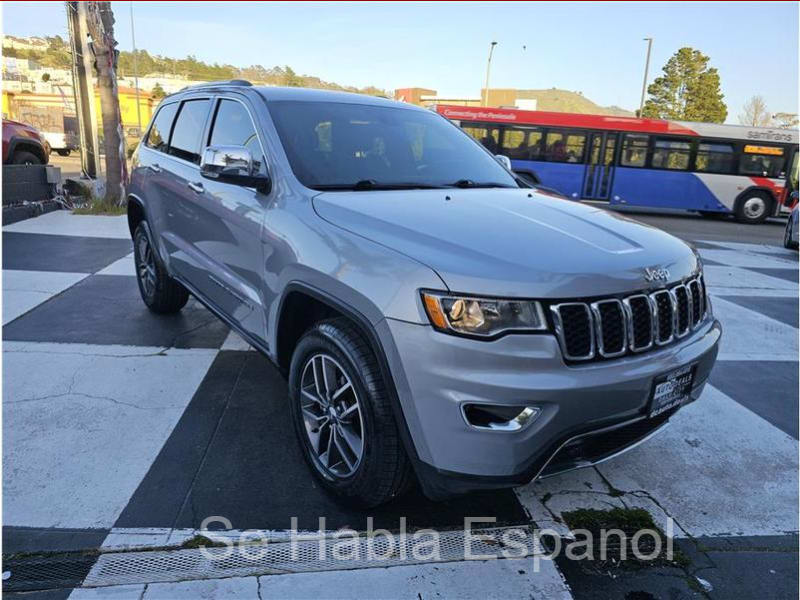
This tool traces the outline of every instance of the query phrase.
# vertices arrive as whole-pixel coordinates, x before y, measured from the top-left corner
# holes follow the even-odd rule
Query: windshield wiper
[[[385,183],[376,181],[371,179],[364,179],[351,184],[324,184],[312,186],[315,190],[326,191],[351,190],[356,191],[391,190],[420,189],[441,189],[449,186],[443,186],[423,183],[411,182],[389,182]]]
[[[468,179],[461,179],[449,185],[449,187],[466,188],[513,188],[513,186],[496,182],[478,182]]]

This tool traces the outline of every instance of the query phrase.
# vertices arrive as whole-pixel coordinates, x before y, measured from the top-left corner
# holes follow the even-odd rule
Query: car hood
[[[319,215],[331,223],[411,257],[435,270],[452,292],[510,297],[549,298],[576,298],[622,293],[663,286],[665,282],[646,283],[644,268],[668,269],[670,283],[693,274],[698,269],[698,260],[692,249],[680,240],[660,230],[599,208],[522,189],[456,189],[446,190],[371,191],[365,192],[325,192],[314,197],[313,205]]]

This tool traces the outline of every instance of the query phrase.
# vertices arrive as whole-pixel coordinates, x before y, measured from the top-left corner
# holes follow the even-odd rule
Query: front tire
[[[790,249],[798,249],[798,244],[792,241],[793,227],[794,227],[793,222],[792,215],[790,215],[789,219],[785,228],[784,239],[783,243],[785,248]]]
[[[134,235],[134,259],[138,285],[143,301],[151,311],[161,314],[175,313],[181,310],[188,300],[189,293],[180,283],[170,277],[161,263],[151,245],[149,237],[143,222],[137,228]]]
[[[403,491],[410,478],[410,465],[401,440],[384,380],[374,353],[358,330],[347,319],[339,318],[318,323],[299,340],[292,357],[289,375],[289,401],[296,432],[305,458],[314,474],[324,487],[349,503],[365,508],[374,507],[387,502]]]
[[[773,200],[764,193],[756,191],[748,193],[737,201],[734,210],[737,220],[742,223],[749,224],[759,224],[764,222],[770,214]]]

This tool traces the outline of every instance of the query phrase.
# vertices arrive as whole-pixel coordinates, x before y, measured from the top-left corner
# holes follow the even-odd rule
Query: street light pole
[[[640,119],[642,116],[646,90],[650,58],[653,39],[648,37],[642,40],[648,42],[645,67],[644,74],[640,104],[639,113]]]
[[[483,99],[483,106],[488,106],[489,82],[491,61],[494,48],[497,44],[496,40],[490,43],[490,48],[488,57],[486,74],[485,85],[485,95]]]
[[[138,70],[137,59],[137,51],[135,41],[133,10],[133,0],[130,3],[130,11],[131,29],[133,52],[133,66],[135,86],[135,94],[136,100],[139,134],[141,137],[142,131],[141,109],[139,94]]]

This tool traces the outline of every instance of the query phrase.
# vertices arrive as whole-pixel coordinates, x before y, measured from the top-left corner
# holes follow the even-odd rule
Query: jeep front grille
[[[665,345],[677,339],[683,338],[702,323],[706,316],[707,306],[702,275],[686,282],[647,294],[637,294],[621,298],[609,298],[586,302],[566,302],[554,304],[550,307],[558,340],[565,358],[570,361],[582,361],[613,358],[629,353],[637,353]]]

